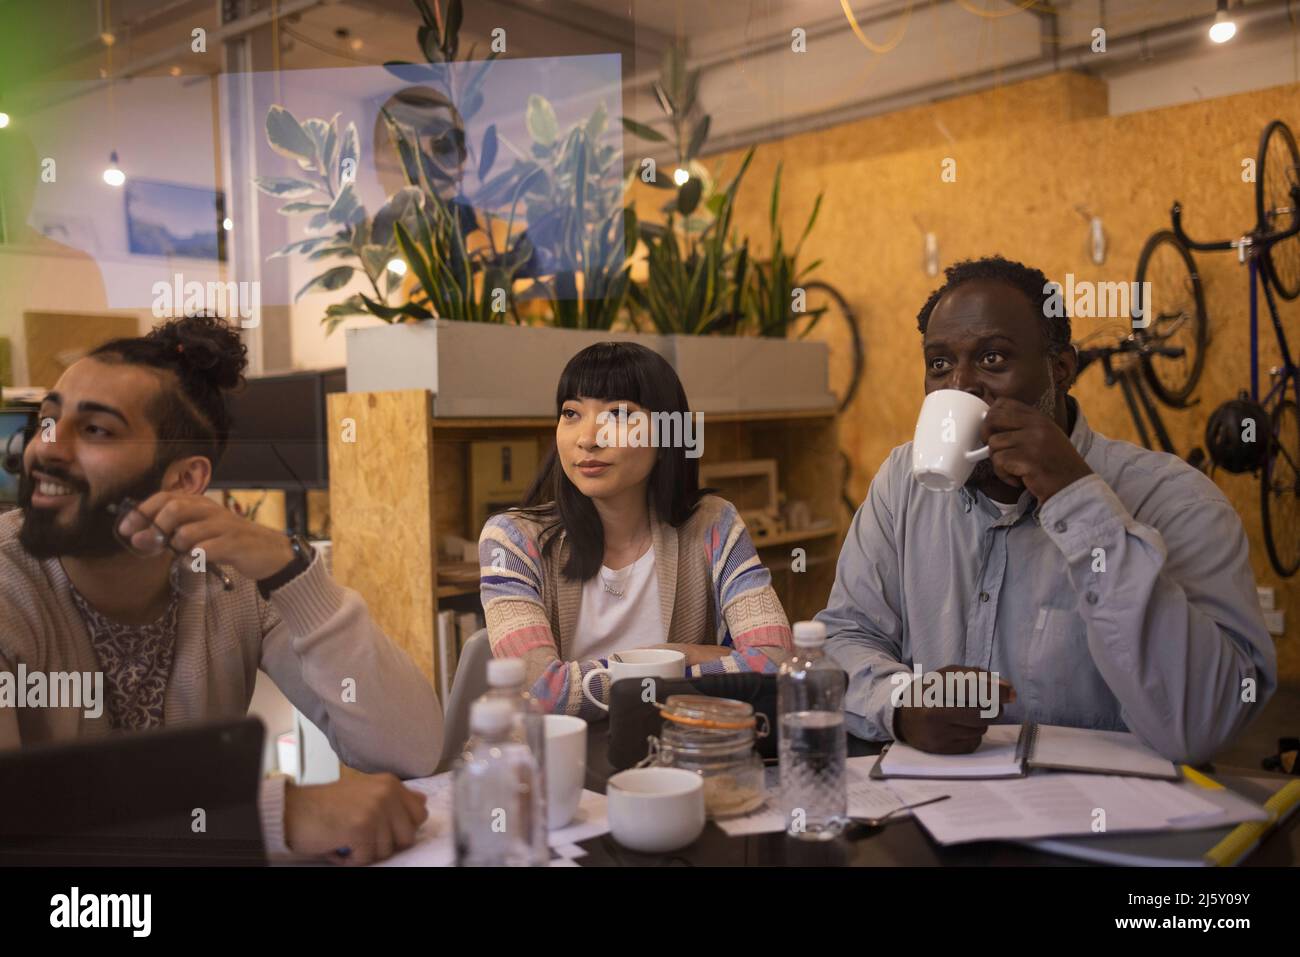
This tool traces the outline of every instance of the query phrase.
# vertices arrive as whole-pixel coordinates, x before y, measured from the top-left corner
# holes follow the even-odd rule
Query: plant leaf
[[[676,204],[677,210],[684,215],[690,215],[698,205],[702,190],[702,184],[700,180],[693,177],[680,187],[677,195]]]
[[[313,211],[325,210],[329,208],[329,204],[325,203],[309,202],[292,202],[283,206],[278,210],[282,214],[290,214]]]
[[[359,167],[359,137],[355,123],[349,122],[343,135],[339,151],[338,166],[340,183],[344,182],[345,164],[349,159],[353,162],[352,175],[348,181],[355,180]]]
[[[415,3],[420,13],[425,25],[436,28],[437,24],[437,19],[427,3],[427,0],[415,0]]]
[[[353,255],[354,251],[350,245],[333,245],[320,248],[310,253],[307,257],[310,261],[315,261],[336,256],[344,256]]]
[[[485,180],[496,158],[498,147],[497,129],[495,124],[491,124],[485,131],[480,152],[478,176],[481,181]]]
[[[343,186],[328,212],[328,220],[343,225],[357,222],[366,216],[357,198],[353,182],[349,182]]]
[[[779,206],[780,186],[783,167],[783,161],[778,163],[774,178],[769,209],[769,227],[774,236],[776,235]]]
[[[254,182],[258,189],[270,195],[290,199],[308,196],[318,191],[318,187],[312,183],[294,178],[258,176],[254,178]]]
[[[658,131],[650,127],[640,123],[627,117],[623,117],[622,122],[624,129],[644,139],[656,142],[667,142],[667,137]]]
[[[311,138],[292,114],[281,106],[273,105],[268,111],[266,119],[266,131],[269,143],[276,152],[293,159],[314,161],[316,154],[316,148]]]
[[[337,290],[348,283],[356,270],[351,266],[338,266],[330,269],[312,279],[300,289],[293,299],[295,303],[310,290],[317,288],[330,291]]]
[[[429,262],[400,221],[394,224],[394,233],[397,240],[398,246],[411,269],[427,295],[433,300],[437,297],[439,290],[432,276]]]
[[[695,104],[698,93],[699,82],[701,74],[701,70],[693,70],[688,75],[685,84],[685,88],[682,94],[680,105],[683,115],[689,115]]]
[[[406,186],[396,192],[382,208],[376,213],[371,226],[371,243],[387,248],[393,241],[393,226],[397,221],[406,217],[412,212],[414,206],[423,200],[423,191],[418,187]]]
[[[558,135],[558,122],[553,107],[546,99],[537,94],[530,94],[528,101],[526,120],[527,126],[531,135],[536,142],[548,147],[554,143]]]
[[[587,140],[594,145],[604,133],[607,127],[608,115],[604,101],[601,101],[588,119],[584,130]]]
[[[406,106],[419,110],[449,110],[453,108],[452,102],[443,94],[426,86],[418,86],[404,89],[399,91],[393,95],[393,99]]]
[[[383,64],[384,69],[406,82],[413,84],[427,83],[435,77],[435,71],[426,64],[413,63],[409,61],[388,61]]]
[[[316,236],[291,242],[281,247],[269,255],[268,259],[283,257],[297,253],[307,253],[323,244],[334,240],[335,236]]]
[[[658,82],[653,83],[653,89],[663,111],[670,117],[674,116],[677,111],[676,105],[663,86]]]
[[[694,158],[702,148],[708,136],[710,124],[710,116],[705,114],[695,126],[690,137],[685,158],[688,161]]]
[[[438,33],[436,25],[424,25],[417,30],[417,37],[420,47],[428,62],[433,63],[443,63],[446,59],[441,46],[441,38]]]
[[[362,297],[357,293],[338,303],[328,306],[325,313],[327,317],[342,317],[354,315],[364,315],[367,311]]]
[[[448,61],[454,60],[458,46],[458,34],[463,18],[462,0],[450,0],[448,7],[442,46]]]

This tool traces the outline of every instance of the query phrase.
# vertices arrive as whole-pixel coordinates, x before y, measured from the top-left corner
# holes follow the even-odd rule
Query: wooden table
[[[1008,842],[987,841],[943,847],[932,840],[922,826],[910,818],[879,829],[862,832],[856,839],[842,838],[820,842],[801,841],[777,832],[732,838],[710,820],[700,838],[686,849],[664,855],[641,854],[622,847],[608,834],[579,844],[589,853],[579,860],[582,867],[603,866],[841,866],[864,867],[907,866],[1077,866],[1089,863]],[[1272,832],[1244,861],[1242,866],[1295,866],[1300,864],[1300,814],[1295,814],[1283,827]],[[1212,772],[1218,781],[1261,805],[1278,788],[1294,778],[1288,776],[1241,768],[1220,767]],[[613,772],[607,757],[607,723],[589,725],[586,787],[604,793],[606,780]],[[849,737],[849,756],[878,753],[882,745]]]

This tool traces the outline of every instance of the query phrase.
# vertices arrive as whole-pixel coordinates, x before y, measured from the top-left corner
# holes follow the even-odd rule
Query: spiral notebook
[[[1019,777],[1038,769],[1130,776],[1175,781],[1180,777],[1177,766],[1140,742],[1132,733],[1075,728],[1031,723],[1020,725],[994,725],[989,727],[977,750],[967,754],[938,754],[922,751],[898,741],[888,745],[871,775],[878,778],[956,778],[985,779]]]

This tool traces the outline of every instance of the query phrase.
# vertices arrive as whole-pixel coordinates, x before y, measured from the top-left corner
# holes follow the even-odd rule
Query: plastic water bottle
[[[546,794],[545,773],[546,766],[545,709],[526,689],[526,664],[520,657],[490,659],[487,665],[487,678],[489,689],[483,698],[504,701],[510,704],[514,716],[510,736],[511,740],[529,747],[537,765],[537,788],[542,802],[541,819],[544,825],[536,831],[535,862],[544,866],[550,859],[547,839],[545,798]]]
[[[472,735],[461,758],[456,763],[453,781],[453,812],[456,866],[527,866],[536,864],[537,833],[546,834],[537,765],[530,748],[511,739],[515,713],[509,702],[484,696],[472,704],[470,718]]]
[[[827,632],[821,622],[806,621],[793,625],[795,653],[781,665],[778,677],[779,751],[781,806],[790,836],[810,840],[828,840],[840,832],[847,821],[846,767],[847,745],[843,706],[848,676],[823,650]]]

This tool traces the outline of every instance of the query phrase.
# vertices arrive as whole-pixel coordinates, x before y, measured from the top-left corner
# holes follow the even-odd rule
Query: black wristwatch
[[[263,599],[269,599],[271,592],[289,583],[309,568],[315,555],[315,551],[307,539],[299,535],[290,536],[290,544],[295,556],[284,568],[270,576],[257,580],[257,587]]]

